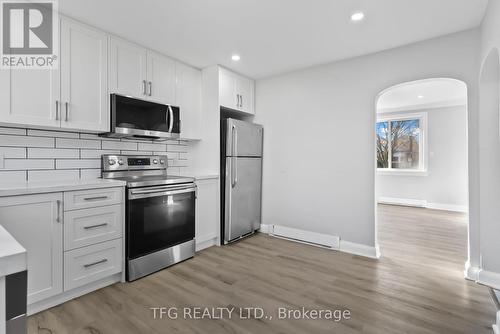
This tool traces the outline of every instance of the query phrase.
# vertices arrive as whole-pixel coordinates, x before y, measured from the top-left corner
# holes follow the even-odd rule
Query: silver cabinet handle
[[[152,83],[153,82],[149,81],[149,94],[147,95],[152,96]]]
[[[141,81],[143,82],[143,95],[147,95],[147,84],[146,80]]]
[[[168,106],[170,121],[168,132],[171,133],[173,128],[174,121],[173,116],[174,116],[173,114],[173,110],[169,104]]]
[[[56,202],[57,206],[57,216],[56,221],[57,223],[61,223],[62,222],[61,217],[61,206],[62,202],[61,200],[57,200]]]
[[[69,120],[69,102],[65,102],[65,121],[68,122]]]
[[[104,259],[91,263],[82,265],[84,266],[84,268],[88,268],[96,265],[104,263],[108,261],[108,259]]]
[[[243,95],[240,95],[240,107],[243,108]]]
[[[59,102],[58,100],[54,101],[56,102],[56,111],[55,120],[59,120]]]
[[[239,107],[239,94],[236,95],[237,99],[237,103],[236,107]]]
[[[87,226],[84,227],[85,230],[97,228],[102,227],[104,227],[108,225],[108,223],[101,223],[103,224],[99,224]]]
[[[99,196],[95,197],[92,197],[84,198],[85,201],[89,201],[102,200],[108,199],[108,196]]]

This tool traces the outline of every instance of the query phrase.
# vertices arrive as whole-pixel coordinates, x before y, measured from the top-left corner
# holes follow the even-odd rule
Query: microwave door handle
[[[173,118],[174,114],[173,116],[173,111],[170,105],[168,105],[169,115],[170,120],[169,124],[169,128],[168,132],[171,133],[173,128],[174,120]]]

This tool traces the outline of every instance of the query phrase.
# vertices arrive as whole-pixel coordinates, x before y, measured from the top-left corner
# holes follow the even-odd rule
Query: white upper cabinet
[[[250,114],[254,114],[254,81],[250,79],[232,72],[223,68],[219,68],[219,100],[221,106]]]
[[[169,58],[118,38],[112,37],[110,41],[110,92],[154,101],[167,104],[175,104],[176,87],[175,78],[175,61]]]
[[[151,51],[148,51],[147,62],[147,93],[150,99],[167,104],[175,104],[176,92],[176,65],[174,61],[169,58]]]
[[[181,63],[176,63],[176,95],[175,104],[180,107],[181,123],[181,138],[192,139],[200,139],[202,117],[201,112],[201,88],[202,78],[201,71]]]
[[[32,125],[44,127],[60,127],[60,122],[59,84],[60,84],[59,70],[42,69],[38,70],[20,69],[0,69],[0,123],[8,125]]]
[[[132,43],[111,36],[110,41],[110,50],[109,65],[110,69],[109,86],[110,92],[138,97],[143,97],[147,96],[147,51],[143,48]]]
[[[52,193],[48,194],[4,197],[0,199],[0,223],[27,251],[28,283],[28,305],[58,294],[63,291],[63,229],[62,206],[62,193]]]
[[[109,116],[107,80],[107,35],[97,30],[72,21],[63,19],[61,23],[61,127],[74,129],[96,131],[109,131]]]

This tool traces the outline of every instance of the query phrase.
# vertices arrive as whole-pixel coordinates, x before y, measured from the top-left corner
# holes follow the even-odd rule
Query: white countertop
[[[0,197],[21,195],[45,193],[79,190],[102,188],[117,187],[122,187],[126,185],[126,182],[118,180],[102,179],[93,179],[89,180],[80,180],[76,181],[72,180],[60,181],[55,180],[40,182],[5,183],[0,183]]]
[[[27,260],[26,251],[0,224],[0,277],[6,276],[15,273],[26,270],[27,266]]]

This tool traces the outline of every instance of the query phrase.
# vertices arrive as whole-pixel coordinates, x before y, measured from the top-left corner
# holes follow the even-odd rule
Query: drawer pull
[[[96,197],[92,197],[84,198],[85,201],[89,201],[102,200],[108,199],[108,196],[100,196]]]
[[[99,264],[105,263],[109,260],[105,259],[101,259],[103,260],[99,260],[99,261],[87,264],[84,264],[84,268],[88,268]]]
[[[108,225],[108,223],[101,223],[103,224],[98,224],[89,226],[85,226],[84,228],[85,230],[97,228],[102,227],[104,227]]]

